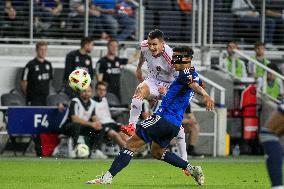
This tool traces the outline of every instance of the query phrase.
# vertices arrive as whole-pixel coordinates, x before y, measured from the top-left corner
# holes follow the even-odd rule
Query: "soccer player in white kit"
[[[126,135],[132,136],[135,132],[136,124],[142,111],[142,107],[143,99],[161,98],[162,93],[163,95],[178,74],[171,63],[173,52],[171,48],[166,44],[165,44],[163,32],[157,29],[155,29],[149,32],[147,40],[141,41],[141,52],[136,72],[136,76],[141,83],[137,87],[133,96],[131,106],[129,122],[129,125],[123,126],[122,125],[121,129]],[[181,157],[187,161],[187,157],[184,128],[182,128],[176,138],[177,140],[178,148],[180,149]],[[147,63],[148,73],[147,77],[143,80],[142,71],[142,66],[146,60]]]

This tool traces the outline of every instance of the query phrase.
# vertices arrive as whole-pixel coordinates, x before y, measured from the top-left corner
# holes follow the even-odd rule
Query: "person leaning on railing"
[[[265,44],[261,42],[257,41],[259,42],[256,42],[254,48],[255,52],[255,56],[252,57],[252,59],[256,60],[262,64],[266,66],[271,62],[265,57]],[[256,78],[263,77],[265,70],[259,66],[251,62],[249,62],[249,71],[250,75]]]
[[[227,44],[227,56],[223,59],[222,63],[222,67],[235,76],[239,78],[242,78],[247,77],[247,73],[245,63],[238,57],[237,56],[233,51],[233,49],[239,49],[237,42],[231,41]],[[233,72],[233,70],[234,60],[235,62],[235,68]]]
[[[268,95],[274,99],[278,99],[284,96],[284,90],[282,80],[276,76],[269,72],[267,72],[267,76],[266,80],[263,81],[258,83],[258,89],[262,89],[264,93]],[[267,67],[275,71],[280,74],[282,74],[280,70],[276,64],[271,63],[267,65]]]

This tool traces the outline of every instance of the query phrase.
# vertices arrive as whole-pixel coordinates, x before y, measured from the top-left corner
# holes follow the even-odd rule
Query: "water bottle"
[[[236,144],[232,152],[232,155],[235,156],[235,157],[240,155],[240,147],[237,143],[237,146]]]

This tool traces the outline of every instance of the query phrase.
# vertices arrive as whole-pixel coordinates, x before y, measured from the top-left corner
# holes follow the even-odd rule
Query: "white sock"
[[[132,100],[130,114],[129,123],[133,123],[135,126],[136,124],[137,123],[142,110],[142,107],[143,99],[138,97],[139,96],[134,96]]]
[[[113,177],[109,171],[107,171],[103,176],[103,180],[106,181],[113,178]]]
[[[185,133],[183,128],[181,126],[181,128],[176,138],[177,146],[179,150],[181,158],[186,161],[188,161],[187,158],[186,144],[185,141]]]
[[[282,186],[276,186],[272,187],[272,189],[284,189],[284,187]]]

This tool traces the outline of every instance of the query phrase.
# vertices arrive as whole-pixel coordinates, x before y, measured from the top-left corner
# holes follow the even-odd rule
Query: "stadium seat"
[[[110,107],[119,107],[121,104],[118,98],[115,94],[111,93],[107,93],[106,97],[108,101]],[[116,120],[117,121],[120,116],[123,115],[123,111],[117,110],[113,110],[112,112],[111,110],[111,114],[112,118]]]
[[[159,11],[159,29],[161,29],[164,33],[166,41],[168,39],[170,39],[172,41],[179,41],[183,40],[181,35],[181,31],[184,30],[184,27],[182,27],[182,19],[181,14],[183,14],[179,11]]]
[[[6,94],[1,95],[1,105],[4,106],[26,106],[24,97],[20,96],[22,95],[17,94],[16,90],[12,89],[9,93],[4,93]]]
[[[23,153],[24,156],[26,152],[26,151],[32,140],[32,138],[33,137],[29,136],[10,135],[9,136],[9,137],[3,149],[2,149],[0,154],[3,154],[6,149],[8,148],[9,144],[11,144],[11,148],[13,151],[15,156],[17,155],[16,152],[17,151],[19,146],[22,147]],[[2,94],[1,97],[1,106],[24,106],[26,105],[25,100],[22,96],[17,93],[15,89],[13,89],[8,93]],[[16,142],[16,138],[28,138],[28,142],[21,143],[24,144],[21,146]],[[8,125],[7,122],[8,120],[6,114],[6,110],[2,109],[4,110],[0,110],[4,113],[5,116],[3,118],[6,125]]]
[[[47,105],[50,106],[56,106],[60,103],[62,103],[68,105],[70,101],[69,97],[65,94],[64,93],[61,93],[57,94],[53,94],[48,96],[47,99]]]
[[[147,38],[148,33],[155,28],[157,28],[158,24],[157,19],[158,21],[158,14],[154,12],[156,11],[151,10],[147,10],[146,8],[145,12],[144,17],[145,15],[144,24],[145,28],[144,29],[144,37]]]

